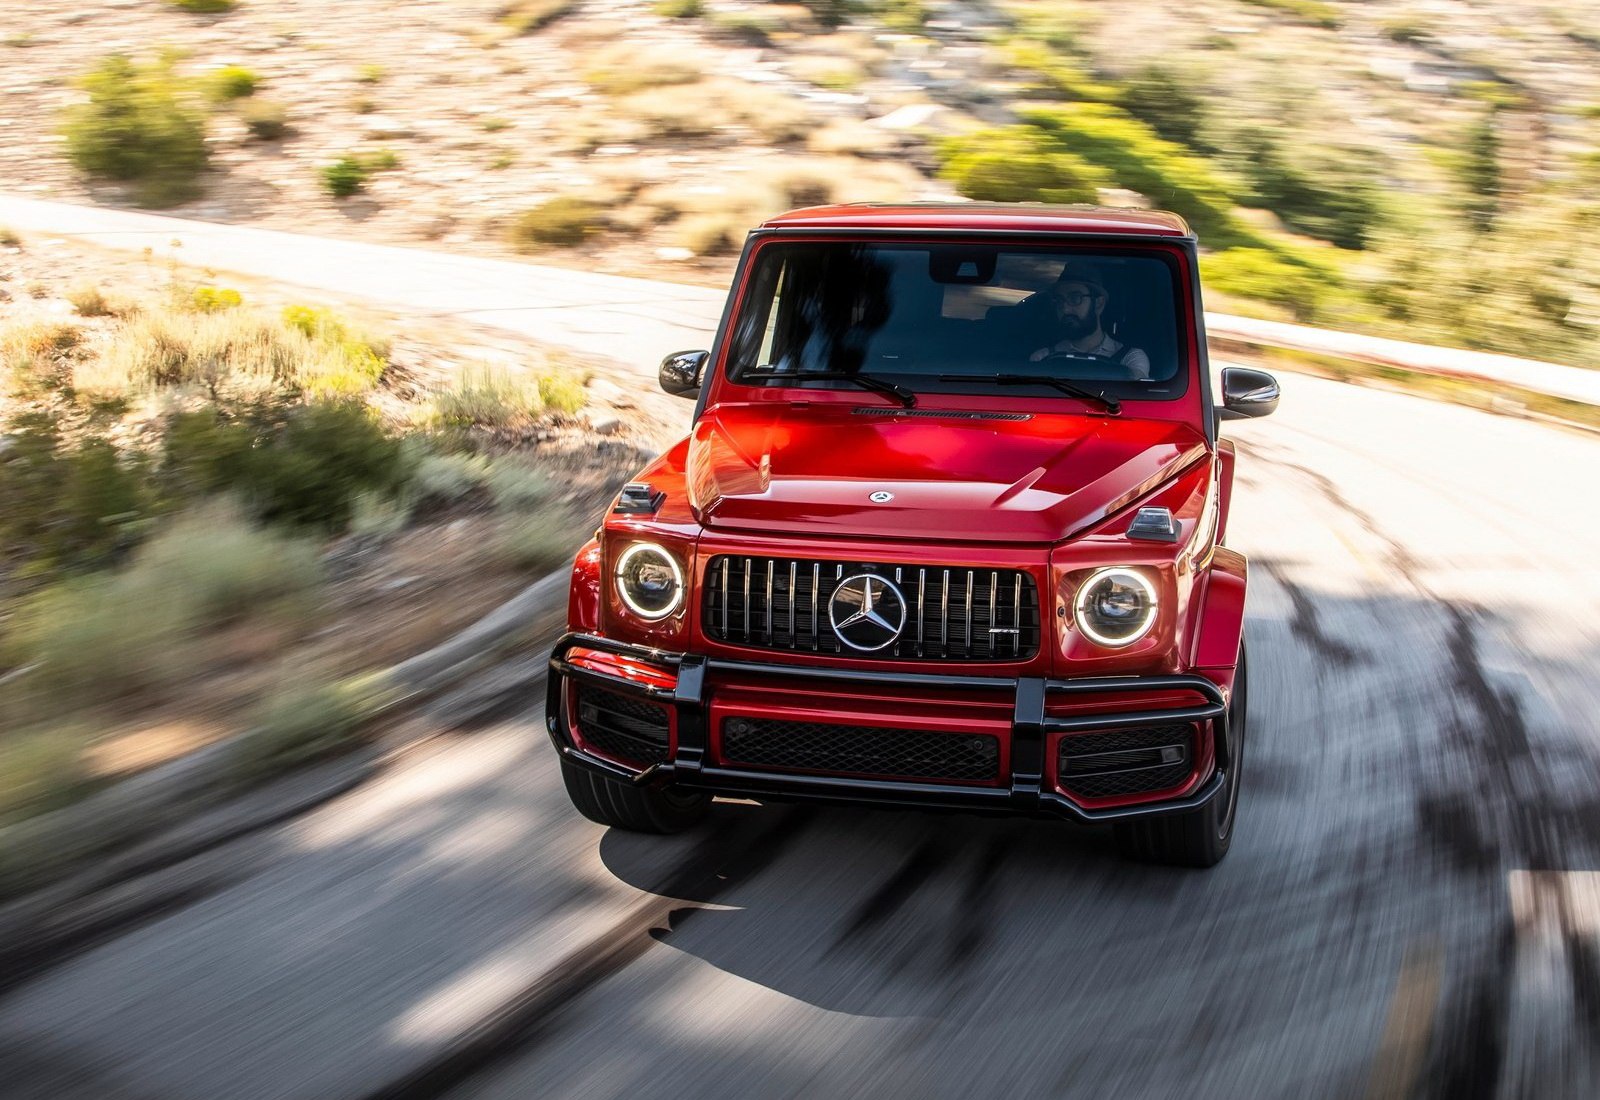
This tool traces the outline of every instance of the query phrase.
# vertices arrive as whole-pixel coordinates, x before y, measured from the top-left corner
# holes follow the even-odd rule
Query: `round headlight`
[[[637,543],[628,547],[618,559],[615,574],[618,594],[630,611],[646,620],[657,620],[672,614],[682,604],[684,587],[681,569],[673,556],[661,546],[650,543]]]
[[[1080,631],[1092,641],[1102,646],[1115,648],[1127,646],[1143,637],[1154,624],[1157,612],[1157,594],[1154,586],[1140,571],[1120,567],[1099,570],[1091,575],[1079,589],[1075,603],[1075,619]]]

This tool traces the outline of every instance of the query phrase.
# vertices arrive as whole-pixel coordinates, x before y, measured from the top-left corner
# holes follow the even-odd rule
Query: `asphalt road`
[[[663,840],[606,832],[567,806],[535,705],[509,722],[442,740],[385,776],[298,821],[234,846],[231,884],[40,977],[0,1002],[0,1096],[121,1098],[663,1096],[1590,1097],[1600,1093],[1600,885],[1600,733],[1600,575],[1593,495],[1600,440],[1413,398],[1292,376],[1277,417],[1229,426],[1242,455],[1230,543],[1251,555],[1252,700],[1242,810],[1232,855],[1210,873],[1154,869],[1119,863],[1103,835],[1052,823],[727,803],[695,834]]]

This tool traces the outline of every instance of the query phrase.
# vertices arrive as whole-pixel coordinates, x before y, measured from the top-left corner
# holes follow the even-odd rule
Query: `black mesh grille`
[[[1182,785],[1192,770],[1193,727],[1186,723],[1063,737],[1059,744],[1058,766],[1063,788],[1073,794],[1085,797],[1104,797],[1154,792]]]
[[[998,741],[994,736],[760,720],[732,719],[722,723],[723,757],[730,763],[841,774],[929,779],[984,780],[997,776],[999,754]]]
[[[1031,574],[1017,570],[884,564],[725,555],[712,558],[707,569],[702,620],[706,634],[715,641],[768,649],[846,655],[857,658],[1005,661],[1030,659],[1038,650],[1040,625],[1037,592]],[[829,601],[841,580],[867,572],[894,583],[905,599],[906,621],[898,640],[878,651],[861,651],[845,646],[834,633],[829,620]]]
[[[598,751],[621,760],[645,765],[666,761],[668,754],[669,733],[668,714],[664,707],[645,700],[587,686],[580,686],[577,691],[579,732],[585,741]]]

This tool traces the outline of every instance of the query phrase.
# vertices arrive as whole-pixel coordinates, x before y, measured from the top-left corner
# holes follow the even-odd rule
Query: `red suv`
[[[693,430],[628,484],[573,566],[568,632],[552,652],[547,719],[573,803],[591,820],[626,829],[669,832],[693,825],[715,795],[1030,814],[1111,825],[1124,853],[1143,859],[1209,867],[1227,853],[1236,812],[1245,725],[1245,558],[1223,545],[1233,485],[1234,447],[1217,437],[1220,418],[1271,413],[1279,390],[1269,374],[1224,369],[1219,401],[1208,368],[1195,239],[1182,219],[1167,213],[1066,207],[940,204],[818,207],[773,218],[749,235],[712,351],[675,353],[660,365],[663,388],[696,401]]]

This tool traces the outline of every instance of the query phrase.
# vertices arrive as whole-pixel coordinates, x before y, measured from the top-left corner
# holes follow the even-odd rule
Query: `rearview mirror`
[[[704,372],[709,358],[709,351],[695,350],[672,353],[662,360],[659,370],[659,384],[666,393],[676,396],[691,398],[698,398],[702,384]]]
[[[1281,392],[1279,385],[1272,375],[1262,371],[1247,368],[1233,367],[1224,369],[1221,374],[1223,397],[1222,406],[1218,411],[1219,419],[1236,419],[1267,416],[1277,408]]]

